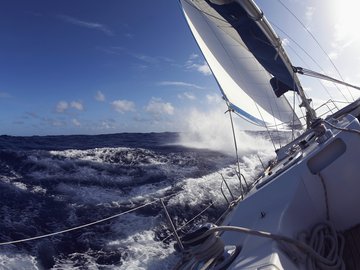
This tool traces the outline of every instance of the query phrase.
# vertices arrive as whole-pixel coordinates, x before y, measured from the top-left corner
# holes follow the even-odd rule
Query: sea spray
[[[193,148],[200,148],[223,152],[229,154],[234,154],[234,146],[233,137],[230,120],[228,114],[224,114],[226,108],[220,106],[211,111],[205,112],[194,109],[190,110],[188,115],[184,119],[184,131],[180,133],[179,143],[185,146]],[[240,127],[244,120],[234,119],[235,136],[236,136],[238,151],[240,155],[258,152],[270,154],[274,150],[271,144],[271,142],[255,133],[249,134]]]

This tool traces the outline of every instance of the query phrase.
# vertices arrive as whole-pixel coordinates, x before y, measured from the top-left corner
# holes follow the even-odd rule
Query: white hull
[[[342,232],[360,224],[360,176],[358,171],[360,163],[360,134],[348,129],[360,131],[360,125],[357,118],[360,113],[360,101],[349,106],[354,108],[353,112],[341,114],[341,112],[335,115],[336,119],[329,118],[328,122],[338,128],[334,128],[326,124],[328,130],[319,137],[314,130],[310,130],[281,150],[288,154],[278,153],[284,157],[256,182],[246,197],[231,210],[221,225],[243,227],[298,239],[300,233],[311,230],[315,225],[327,221],[327,216],[338,232]],[[242,233],[226,231],[220,236],[226,246],[239,246],[242,250],[227,269],[309,269],[305,263],[294,260],[287,250],[278,242],[271,239]],[[217,269],[209,267],[204,269]]]

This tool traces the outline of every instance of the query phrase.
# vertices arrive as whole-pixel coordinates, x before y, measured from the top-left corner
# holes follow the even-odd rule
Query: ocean
[[[235,176],[236,161],[234,153],[220,149],[194,148],[194,141],[184,142],[182,133],[122,133],[121,134],[72,136],[42,136],[22,137],[0,136],[0,243],[48,234],[76,227],[116,215],[118,216],[103,222],[76,230],[35,240],[14,244],[0,245],[0,269],[169,269],[176,264],[179,256],[174,249],[175,240],[171,234],[165,214],[159,199],[163,198],[165,204],[176,227],[181,228],[180,235],[195,225],[207,222],[215,222],[227,207],[227,203],[220,190],[222,175],[227,179],[234,195],[240,195],[239,182]],[[271,158],[268,152],[258,148],[259,140],[244,134],[248,144],[254,144],[254,148],[240,149],[240,162],[242,173],[250,182],[262,169],[259,157],[264,161]],[[188,221],[206,209],[201,215],[187,225]],[[131,212],[136,206],[141,208]]]

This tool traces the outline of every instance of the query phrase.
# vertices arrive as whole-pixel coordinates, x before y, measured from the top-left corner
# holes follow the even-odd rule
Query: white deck
[[[321,174],[324,180],[326,188],[330,220],[339,231],[344,231],[360,223],[360,178],[359,174],[360,138],[359,134],[332,129],[333,136],[321,144],[313,140],[304,150],[298,150],[301,156],[294,164],[287,165],[285,160],[275,167],[272,176],[263,178],[258,184],[258,189],[254,187],[245,200],[240,203],[225,220],[223,225],[239,226],[288,236],[296,239],[299,233],[310,229],[319,222],[325,221],[327,211],[324,188],[320,178],[317,173]],[[283,251],[275,241],[254,236],[231,232],[225,232],[222,237],[227,245],[242,245],[242,250],[229,269],[305,269],[304,265],[294,263]],[[348,114],[337,122],[336,126],[360,130],[359,120]]]

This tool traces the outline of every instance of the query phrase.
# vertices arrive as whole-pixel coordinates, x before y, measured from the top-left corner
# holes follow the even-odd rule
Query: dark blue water
[[[220,182],[219,172],[230,178],[234,173],[234,157],[215,151],[186,148],[178,144],[178,133],[124,133],[120,134],[88,136],[70,136],[20,137],[0,136],[0,242],[27,238],[50,233],[84,224],[114,215],[163,197],[176,226],[180,227],[208,205],[214,203],[204,215],[194,222],[215,221],[225,208],[226,203],[219,190]],[[172,245],[173,238],[166,239],[170,232],[162,208],[158,202],[137,211],[94,226],[44,239],[10,245],[0,246],[0,268],[5,269],[167,269],[177,260]],[[230,181],[236,191],[238,185]]]

